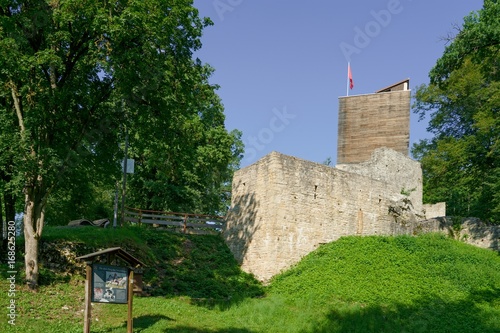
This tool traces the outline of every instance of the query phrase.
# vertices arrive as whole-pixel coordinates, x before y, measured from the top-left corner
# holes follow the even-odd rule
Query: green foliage
[[[424,179],[424,202],[447,201],[448,215],[475,216],[493,222],[500,222],[500,196],[498,192],[500,185],[500,119],[498,112],[500,105],[500,69],[499,65],[500,37],[500,4],[495,1],[485,1],[483,9],[466,17],[462,28],[430,73],[431,84],[418,87],[415,96],[414,111],[422,117],[430,116],[428,131],[434,134],[434,138],[416,143],[412,149],[413,155],[422,163]]]
[[[416,188],[408,189],[402,188],[400,193],[405,196],[410,196],[412,192],[416,191]]]
[[[115,194],[112,187],[103,184],[95,185],[90,182],[82,182],[77,186],[70,187],[66,184],[62,184],[61,188],[57,191],[49,198],[47,207],[46,218],[46,225],[54,226],[55,225],[67,225],[70,221],[84,218],[92,221],[95,220],[105,218],[112,220],[113,214],[113,202]]]
[[[202,29],[211,24],[210,19],[201,19],[191,0],[150,0],[122,2],[61,0],[57,1],[31,1],[1,0],[0,5],[0,125],[13,131],[0,135],[0,147],[9,148],[0,152],[0,187],[15,194],[24,193],[26,245],[33,249],[26,252],[26,260],[35,263],[33,270],[27,271],[27,280],[35,288],[37,276],[37,241],[41,236],[46,216],[51,225],[64,224],[77,217],[96,218],[111,217],[111,196],[120,173],[119,166],[123,153],[119,147],[129,135],[131,156],[137,159],[137,174],[131,177],[129,189],[131,205],[162,210],[177,210],[205,213],[224,212],[228,204],[231,177],[241,158],[242,146],[239,132],[228,133],[224,125],[223,107],[216,93],[217,86],[209,83],[213,68],[192,57],[201,46]]]
[[[200,122],[199,127],[193,128],[189,126],[184,130],[179,129],[179,123],[170,123],[171,130],[163,129],[171,139],[164,135],[161,141],[153,142],[142,151],[138,148],[133,149],[132,155],[136,160],[135,173],[130,176],[128,206],[164,211],[189,212],[224,215],[230,203],[232,174],[239,166],[242,154],[241,137],[241,132],[237,131],[227,133],[221,119],[214,123],[203,124],[209,120],[199,118],[199,114],[193,114],[194,122]]]
[[[11,130],[0,134],[0,174],[3,181],[19,194],[23,186],[40,187],[41,205],[51,205],[46,214],[52,224],[66,224],[69,219],[85,217],[91,219],[103,213],[109,218],[112,205],[106,193],[113,191],[119,175],[120,150],[118,144],[124,142],[124,129],[128,128],[130,135],[130,155],[137,160],[136,174],[130,176],[130,205],[144,208],[207,213],[224,212],[230,197],[228,187],[234,170],[238,168],[242,152],[241,133],[235,130],[231,134],[225,129],[223,107],[216,93],[217,86],[207,82],[214,69],[197,59],[192,60],[192,53],[201,47],[201,30],[212,23],[207,19],[200,19],[190,0],[177,1],[149,0],[130,4],[112,5],[91,0],[84,5],[73,1],[25,3],[17,8],[16,1],[4,1],[0,6],[0,123]]]
[[[494,76],[498,80],[500,74],[497,69],[498,51],[500,47],[500,41],[498,29],[500,25],[500,6],[497,0],[485,0],[482,9],[465,17],[463,25],[451,44],[447,46],[444,53],[430,73],[431,84],[445,84],[452,72],[461,67],[467,58],[471,57],[476,64],[480,64],[484,73],[488,76]],[[494,64],[494,67],[489,67]]]

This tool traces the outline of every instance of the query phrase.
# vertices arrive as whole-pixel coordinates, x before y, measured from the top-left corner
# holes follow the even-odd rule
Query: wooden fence
[[[125,211],[125,221],[129,223],[146,224],[150,224],[156,227],[161,227],[185,233],[217,233],[222,231],[225,223],[224,217],[220,216],[197,214],[146,210],[131,208],[127,208]]]

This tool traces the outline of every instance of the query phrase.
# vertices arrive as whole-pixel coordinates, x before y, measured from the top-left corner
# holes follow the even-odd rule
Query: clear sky
[[[225,107],[227,130],[237,129],[242,131],[246,150],[241,167],[249,165],[270,152],[275,151],[320,163],[330,157],[335,165],[337,151],[338,97],[347,95],[347,62],[351,63],[354,86],[349,95],[370,93],[409,77],[412,93],[418,85],[428,83],[428,73],[443,53],[446,43],[443,38],[454,32],[453,25],[462,25],[464,16],[482,8],[483,0],[369,0],[346,1],[322,0],[195,0],[194,4],[199,9],[201,17],[210,17],[215,25],[205,29],[202,39],[203,46],[196,56],[216,69],[210,82],[220,85],[218,92]],[[426,132],[427,122],[418,122],[418,116],[411,112],[410,144],[431,136]]]

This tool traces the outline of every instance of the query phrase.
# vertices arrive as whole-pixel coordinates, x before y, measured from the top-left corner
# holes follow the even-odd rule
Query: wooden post
[[[92,285],[91,287],[92,279],[92,262],[86,262],[87,266],[86,267],[86,272],[85,295],[84,318],[84,325],[83,332],[86,333],[90,333],[91,315],[91,297]]]
[[[136,269],[134,269],[134,279],[133,283],[134,289],[134,295],[138,296],[136,295],[142,296],[143,292],[143,279],[142,281],[143,274],[143,270],[138,268]]]
[[[127,329],[127,333],[133,333],[133,315],[132,311],[133,307],[133,298],[134,292],[133,294],[134,282],[134,271],[133,269],[129,269],[128,284],[128,310]]]
[[[187,231],[187,223],[188,215],[186,214],[184,215],[183,228],[183,232],[186,233]]]

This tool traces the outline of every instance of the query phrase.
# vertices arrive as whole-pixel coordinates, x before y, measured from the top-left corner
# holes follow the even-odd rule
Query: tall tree
[[[136,134],[146,138],[148,130],[140,126],[154,126],[160,128],[163,122],[182,122],[182,111],[195,102],[196,96],[193,92],[198,82],[191,70],[196,65],[192,59],[192,52],[201,46],[200,39],[202,29],[211,22],[199,18],[191,0],[134,0],[130,1],[66,0],[0,0],[0,98],[6,100],[0,112],[15,115],[19,148],[15,151],[20,162],[15,165],[17,174],[22,175],[25,201],[24,222],[26,279],[30,288],[36,288],[38,281],[38,243],[42,234],[48,197],[62,184],[74,183],[78,187],[77,176],[93,174],[111,177],[118,169],[118,142],[123,141],[123,129],[137,129]]]
[[[160,101],[161,108],[170,110],[168,117],[160,119],[141,118],[137,121],[145,122],[130,129],[130,143],[132,156],[136,159],[135,174],[130,177],[127,203],[142,208],[211,214],[224,214],[229,204],[231,179],[233,171],[239,166],[242,152],[241,133],[237,131],[228,133],[224,126],[223,108],[219,98],[215,93],[216,86],[212,86],[207,81],[213,70],[197,61],[178,73],[170,73],[169,86],[161,87],[168,99]],[[179,74],[189,72],[191,83]]]
[[[485,0],[483,9],[466,17],[462,27],[446,48],[444,53],[430,73],[430,84],[418,87],[415,97],[414,109],[422,117],[429,115],[430,119],[428,130],[435,135],[431,140],[425,140],[413,146],[413,155],[422,162],[424,177],[424,201],[446,201],[449,213],[462,216],[476,216],[494,222],[500,222],[500,137],[500,3],[492,0]]]

